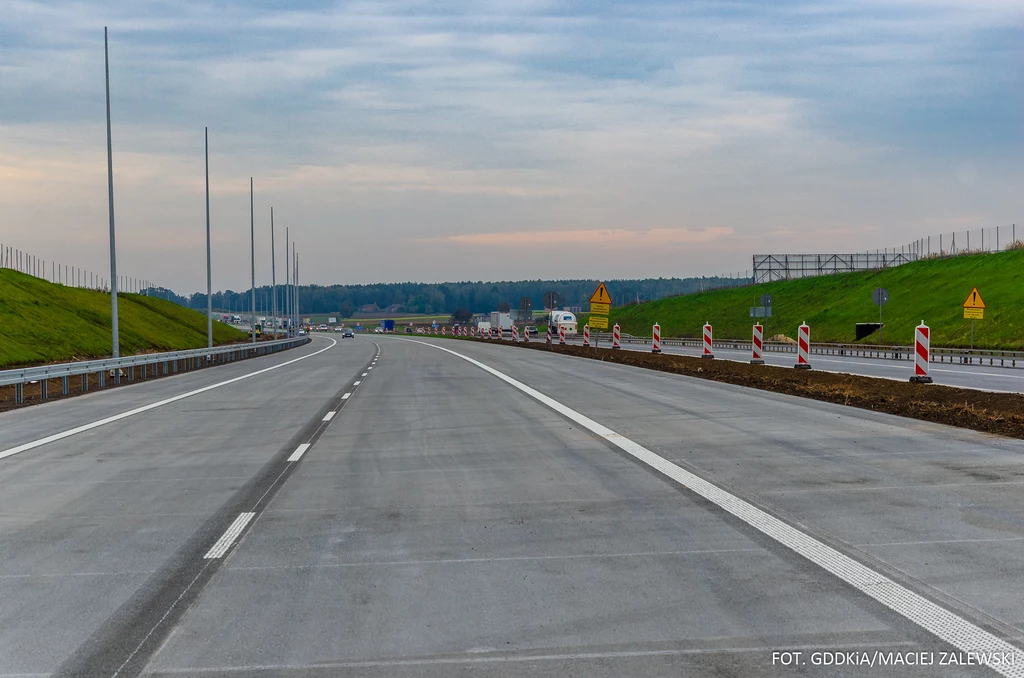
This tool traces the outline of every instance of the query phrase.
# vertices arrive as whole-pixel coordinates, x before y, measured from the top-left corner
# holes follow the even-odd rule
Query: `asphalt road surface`
[[[973,364],[945,363],[931,363],[930,374],[936,384],[991,391],[1024,392],[1024,362],[1017,368]],[[809,361],[814,369],[905,381],[913,375],[914,365],[910,360],[898,360],[850,356],[816,355],[812,354]],[[796,363],[796,354],[765,351],[763,357],[767,365],[791,367]],[[716,358],[749,362],[751,355],[749,350],[732,350],[719,345],[712,348]],[[702,353],[700,348],[662,345],[663,353],[699,357]],[[621,349],[648,352],[652,349],[649,344],[622,344]],[[582,337],[567,337],[567,344],[582,345]],[[606,348],[610,347],[610,341],[602,341],[600,345]]]
[[[1002,675],[1024,676],[1024,586],[1024,443],[855,409],[589,360],[466,342],[384,336],[344,340],[315,336],[312,344],[289,352],[0,414],[0,676],[581,676],[998,675],[978,661],[995,661]],[[182,398],[93,427],[96,422],[183,394]]]

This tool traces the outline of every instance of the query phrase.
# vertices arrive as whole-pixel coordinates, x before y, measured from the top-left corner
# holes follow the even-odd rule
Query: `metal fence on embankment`
[[[69,395],[71,388],[71,377],[81,377],[80,391],[85,393],[90,387],[90,378],[94,376],[97,387],[104,388],[108,379],[116,385],[125,380],[129,382],[202,368],[275,353],[309,343],[310,337],[300,337],[273,341],[266,341],[208,348],[136,355],[124,357],[56,364],[0,371],[0,386],[15,386],[15,403],[24,403],[25,385],[38,383],[40,399],[48,398],[49,380],[60,380],[59,387],[62,395]]]

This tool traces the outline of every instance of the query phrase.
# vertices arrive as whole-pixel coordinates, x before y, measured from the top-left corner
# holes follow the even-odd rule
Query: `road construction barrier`
[[[797,363],[794,367],[798,369],[812,369],[809,361],[810,339],[810,329],[804,321],[798,329],[797,356]]]
[[[447,328],[443,327],[441,331],[441,332],[443,336],[447,336]]]
[[[714,358],[713,351],[713,338],[712,333],[713,329],[710,323],[706,323],[703,327],[702,358]]]
[[[524,328],[524,342],[527,343],[530,341],[530,331],[528,326]]]
[[[612,349],[621,349],[620,339],[621,341],[620,330],[620,326],[616,323],[613,327],[613,338]]]
[[[565,326],[560,324],[558,329],[559,339],[559,345],[566,345],[565,338]]]
[[[590,334],[589,325],[584,325],[583,332],[583,347],[590,347]]]
[[[514,324],[511,329],[512,339],[513,342],[518,342],[518,327]]]
[[[550,326],[550,324],[547,328],[546,342],[549,346],[552,342],[552,330]]]
[[[469,329],[469,335],[471,338],[475,338],[475,328],[471,327]]]
[[[759,324],[753,324],[752,349],[752,353],[751,364],[760,365],[766,364],[763,358],[763,326]]]
[[[932,379],[929,375],[930,349],[930,328],[924,324],[923,319],[920,325],[915,328],[915,375],[909,381],[916,383],[932,383]]]
[[[661,354],[661,330],[659,324],[655,323],[652,329],[652,353]]]

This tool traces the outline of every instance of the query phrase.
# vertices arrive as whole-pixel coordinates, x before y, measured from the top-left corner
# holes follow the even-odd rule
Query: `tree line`
[[[391,283],[360,285],[300,285],[300,308],[303,314],[336,314],[346,318],[363,311],[442,315],[449,315],[459,310],[468,310],[474,313],[490,312],[506,305],[519,309],[521,299],[528,298],[533,309],[543,309],[545,293],[554,291],[559,297],[559,307],[578,306],[587,309],[590,297],[599,282],[595,280],[529,280],[525,281],[422,283]],[[618,306],[718,288],[750,284],[749,278],[701,277],[697,278],[658,278],[605,281],[613,300],[614,305]],[[222,312],[247,312],[251,307],[251,290],[226,290],[213,294],[213,308]],[[205,310],[207,304],[205,292],[182,296],[161,288],[152,294],[197,310]],[[256,289],[258,311],[262,314],[269,314],[272,307],[272,291],[270,286],[263,286]],[[283,314],[285,295],[284,286],[278,286],[278,314]]]

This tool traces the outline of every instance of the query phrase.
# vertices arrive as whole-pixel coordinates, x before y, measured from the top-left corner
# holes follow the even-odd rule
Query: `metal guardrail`
[[[930,362],[1014,368],[1024,368],[1024,351],[931,347]],[[913,346],[887,345],[866,345],[827,343],[811,343],[810,354],[913,361],[914,351]],[[680,346],[702,348],[702,340],[697,338],[662,338],[662,346]],[[751,340],[715,340],[715,347],[739,350],[751,350]],[[796,344],[765,341],[763,346],[765,352],[796,353]],[[652,338],[622,335],[619,341],[624,344],[651,344]],[[601,342],[611,345],[612,333],[599,333],[598,337]]]
[[[98,374],[99,387],[103,388],[108,372],[116,385],[124,375],[130,382],[135,380],[137,369],[141,379],[153,376],[166,375],[210,365],[215,365],[278,352],[309,343],[311,339],[306,336],[273,341],[238,344],[219,347],[136,355],[123,357],[66,363],[0,371],[0,386],[15,385],[15,402],[24,403],[23,386],[37,381],[40,385],[40,398],[47,398],[47,381],[54,379],[62,379],[62,394],[67,395],[70,390],[70,377],[82,376],[81,391],[88,391],[90,374]]]

